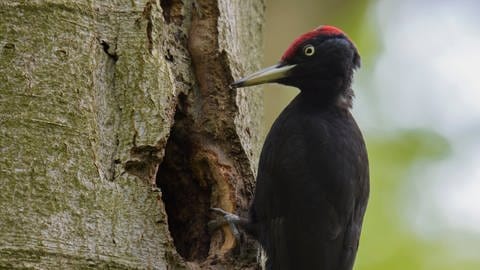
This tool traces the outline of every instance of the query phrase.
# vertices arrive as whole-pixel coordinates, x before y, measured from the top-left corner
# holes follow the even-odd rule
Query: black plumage
[[[301,91],[283,111],[273,125],[265,141],[260,158],[255,192],[248,219],[243,225],[261,244],[267,255],[267,269],[282,270],[308,270],[312,269],[331,270],[347,270],[352,269],[358,246],[364,213],[366,209],[369,191],[368,157],[362,135],[350,112],[352,96],[351,83],[354,70],[360,65],[360,58],[356,48],[347,36],[336,27],[324,26],[300,36],[290,47],[283,56],[279,64],[261,71],[234,83],[235,88],[269,82],[276,82],[297,87]]]
[[[260,161],[255,195],[250,211],[250,221],[257,232],[256,236],[264,248],[268,256],[269,269],[351,269],[357,248],[368,195],[368,173],[366,153],[360,132],[350,114],[342,108],[319,110],[311,104],[311,100],[300,93],[282,113],[273,126],[265,142]]]

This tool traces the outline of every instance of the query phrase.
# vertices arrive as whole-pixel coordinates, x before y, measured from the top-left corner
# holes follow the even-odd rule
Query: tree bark
[[[261,97],[258,91],[234,91],[229,86],[233,79],[258,68],[264,10],[264,2],[256,0],[118,0],[114,1],[58,0],[14,1],[0,0],[0,207],[0,268],[77,269],[257,269],[257,248],[246,236],[238,246],[227,227],[211,234],[206,227],[211,217],[209,207],[220,207],[228,211],[245,214],[252,193],[260,139]]]

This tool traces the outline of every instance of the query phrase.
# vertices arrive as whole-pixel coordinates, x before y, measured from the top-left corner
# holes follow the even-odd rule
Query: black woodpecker
[[[276,65],[259,71],[231,84],[237,88],[273,82],[300,88],[300,92],[283,111],[276,120],[266,138],[260,157],[256,187],[248,218],[242,218],[219,209],[212,209],[235,229],[237,224],[259,241],[267,256],[266,270],[349,270],[353,268],[369,194],[369,170],[366,148],[360,131],[350,112],[353,95],[351,84],[354,70],[360,66],[360,57],[355,46],[342,30],[331,26],[322,26],[297,38],[289,47]]]

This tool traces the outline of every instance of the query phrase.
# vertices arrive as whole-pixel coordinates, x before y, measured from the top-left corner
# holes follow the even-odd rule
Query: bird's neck
[[[352,101],[354,95],[350,85],[350,81],[343,79],[339,80],[335,80],[321,81],[321,83],[311,84],[307,86],[303,86],[301,89],[300,97],[302,101],[306,106],[310,106],[314,108],[320,109],[339,108],[345,110],[349,110],[352,106]]]

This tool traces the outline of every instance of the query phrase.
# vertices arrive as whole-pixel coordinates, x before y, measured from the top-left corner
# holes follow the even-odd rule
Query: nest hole
[[[205,179],[200,179],[195,174],[193,170],[193,155],[195,152],[194,145],[191,140],[189,131],[187,127],[192,126],[185,122],[185,116],[178,109],[175,118],[175,122],[166,146],[164,159],[159,168],[157,173],[156,180],[157,186],[162,190],[162,199],[164,203],[168,217],[168,227],[178,253],[187,261],[203,261],[208,255],[210,244],[210,236],[207,228],[207,224],[209,220],[209,214],[211,190],[211,186],[205,183]]]

